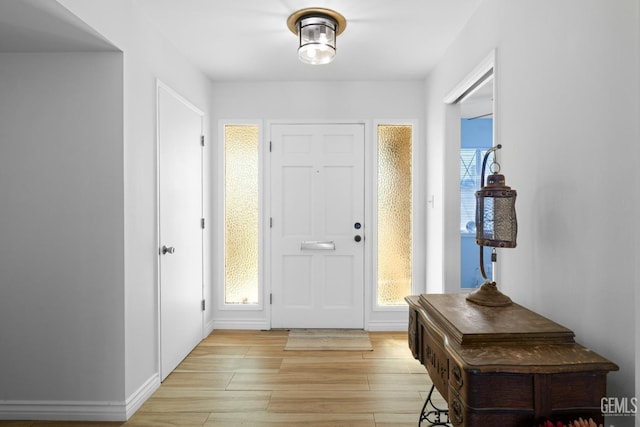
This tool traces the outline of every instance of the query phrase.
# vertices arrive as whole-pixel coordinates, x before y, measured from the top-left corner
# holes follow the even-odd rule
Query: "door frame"
[[[355,124],[364,126],[364,214],[365,236],[373,236],[373,191],[375,185],[372,167],[373,157],[371,139],[371,129],[369,120],[267,120],[265,124],[264,140],[261,149],[263,172],[261,207],[263,213],[261,225],[261,233],[264,244],[260,246],[264,277],[263,297],[264,305],[269,307],[265,311],[267,323],[271,329],[272,319],[272,308],[270,303],[270,296],[272,289],[271,253],[270,249],[272,242],[269,222],[272,215],[271,206],[271,161],[269,155],[269,148],[271,137],[271,125],[312,125]],[[373,302],[372,286],[366,285],[372,283],[373,275],[373,238],[364,238],[364,282],[363,301],[364,305],[363,326],[367,329]]]
[[[272,215],[270,207],[270,175],[269,146],[271,124],[364,124],[365,143],[365,225],[369,231],[364,243],[364,281],[364,328],[371,331],[406,331],[408,316],[407,306],[385,307],[376,306],[374,282],[376,276],[377,182],[377,126],[382,124],[397,125],[409,125],[413,127],[412,177],[414,186],[413,199],[413,294],[426,293],[426,218],[428,211],[440,203],[426,197],[427,171],[423,166],[427,148],[423,142],[421,120],[417,118],[382,118],[370,119],[272,119],[226,118],[217,120],[217,136],[220,143],[215,146],[213,179],[217,181],[215,196],[213,203],[213,270],[213,302],[207,306],[214,308],[207,326],[209,330],[224,329],[271,330],[271,310],[269,302],[271,291],[271,269],[269,219]],[[224,146],[224,125],[254,125],[259,127],[258,167],[259,191],[259,276],[258,281],[260,300],[257,305],[225,305],[223,300],[224,286]]]
[[[155,212],[156,216],[155,247],[157,251],[155,259],[156,267],[156,334],[157,347],[156,352],[157,356],[156,358],[158,377],[162,379],[162,328],[161,305],[161,280],[160,251],[161,243],[160,227],[161,223],[160,210],[160,143],[159,90],[164,90],[200,116],[201,134],[204,136],[205,113],[181,95],[171,87],[159,79],[156,79],[156,85],[155,94],[156,98],[155,137],[156,141],[155,160],[155,167],[156,201]],[[201,148],[200,161],[200,181],[201,217],[204,218],[204,193],[205,189],[204,184],[204,153]],[[204,248],[205,236],[205,229],[201,229],[201,245],[200,249],[203,262],[201,266],[201,294],[203,301],[205,297],[204,279],[205,267]],[[202,311],[201,319],[200,332],[201,339],[205,339],[205,318],[204,311]]]

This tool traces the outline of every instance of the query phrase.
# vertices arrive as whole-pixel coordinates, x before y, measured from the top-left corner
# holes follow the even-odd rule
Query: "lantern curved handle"
[[[486,165],[489,155],[495,151],[502,148],[502,144],[497,144],[497,145],[491,148],[485,153],[482,164],[481,175],[481,183],[480,188],[484,187],[485,181],[484,183]]]

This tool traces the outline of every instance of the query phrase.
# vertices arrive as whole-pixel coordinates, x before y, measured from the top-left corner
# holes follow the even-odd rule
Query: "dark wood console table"
[[[424,294],[405,298],[409,305],[409,346],[413,354],[426,368],[437,390],[448,403],[448,420],[454,427],[504,427],[533,426],[541,419],[548,418],[566,423],[579,417],[592,418],[599,423],[603,423],[600,402],[606,395],[606,376],[609,371],[618,370],[618,366],[575,342],[572,331],[515,303],[505,307],[485,307],[466,301],[466,294]]]

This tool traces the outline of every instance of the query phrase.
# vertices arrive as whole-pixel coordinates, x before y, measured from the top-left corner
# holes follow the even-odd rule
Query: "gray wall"
[[[0,417],[39,418],[123,419],[130,415],[158,385],[158,314],[156,190],[156,81],[160,79],[209,115],[210,83],[141,16],[133,0],[59,0],[55,9],[62,5],[122,52],[96,53],[2,54],[0,64],[0,204],[0,371]],[[210,240],[205,241],[205,257],[209,257]],[[205,121],[205,135],[209,137],[209,122]],[[209,282],[210,271],[205,269],[205,282]],[[54,4],[41,0],[44,9]],[[204,294],[210,300],[209,287]]]
[[[118,53],[0,54],[0,251],[0,400],[116,400],[124,398],[124,348],[123,325],[124,259],[122,251],[124,235],[122,156],[122,55]]]
[[[156,166],[156,78],[162,81],[205,113],[205,136],[210,143],[209,123],[211,86],[209,80],[159,34],[155,26],[142,15],[134,0],[58,0],[67,8],[112,43],[123,51],[124,59],[124,144],[123,174],[124,178],[124,250],[125,270],[124,309],[125,325],[121,332],[125,337],[125,385],[127,398],[139,398],[139,393],[158,373],[157,275]],[[205,260],[210,256],[210,239],[205,239]],[[205,263],[205,283],[210,283],[209,263]],[[205,299],[211,300],[210,288],[205,287]],[[209,181],[209,169],[205,173],[205,186]],[[205,206],[208,206],[208,192],[205,188]]]

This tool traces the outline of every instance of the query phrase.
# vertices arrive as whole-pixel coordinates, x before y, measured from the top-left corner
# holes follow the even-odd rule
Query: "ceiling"
[[[195,64],[206,72],[213,80],[234,81],[383,80],[409,80],[422,79],[439,60],[480,4],[481,0],[282,0],[136,0],[142,10],[164,35]],[[331,64],[314,66],[301,63],[297,58],[297,37],[287,29],[286,20],[290,14],[305,7],[323,7],[336,10],[347,19],[346,30],[338,37],[336,58]]]
[[[483,0],[245,0],[134,0],[142,12],[154,26],[194,64],[215,81],[321,81],[422,80],[439,60]],[[53,0],[0,0],[0,52],[33,51],[108,50],[114,47]],[[296,36],[289,31],[285,22],[290,14],[305,7],[324,7],[334,9],[347,19],[346,29],[337,39],[337,57],[331,64],[314,66],[301,63],[297,58]]]
[[[54,1],[48,0],[0,0],[0,52],[47,52],[70,51],[105,51],[114,50],[113,46],[101,36],[78,18]]]

